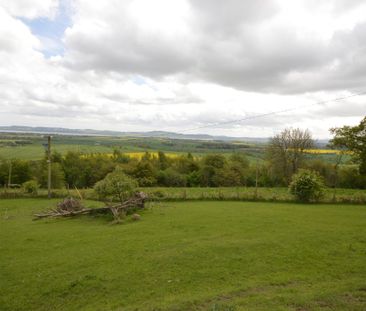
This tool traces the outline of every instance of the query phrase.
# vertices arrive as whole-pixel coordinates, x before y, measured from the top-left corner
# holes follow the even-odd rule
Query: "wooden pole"
[[[12,169],[12,162],[10,159],[9,163],[9,167],[8,180],[8,187],[9,189],[11,185]]]
[[[48,160],[47,159],[48,165],[48,184],[47,182],[48,190],[48,197],[50,200],[51,196],[51,136],[48,136],[47,152]]]
[[[255,188],[255,196],[257,199],[258,191],[258,157],[257,155],[256,162],[256,173]]]

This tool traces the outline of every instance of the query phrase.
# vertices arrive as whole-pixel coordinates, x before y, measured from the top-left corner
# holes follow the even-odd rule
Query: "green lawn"
[[[56,203],[41,199],[16,199],[12,200],[0,200],[0,310],[224,310],[366,310],[366,205],[307,205],[283,203],[219,202],[172,202],[154,206],[142,213],[142,220],[138,222],[129,221],[121,225],[109,225],[110,219],[104,217],[32,221],[32,214]],[[91,201],[87,204],[97,205],[101,203]]]

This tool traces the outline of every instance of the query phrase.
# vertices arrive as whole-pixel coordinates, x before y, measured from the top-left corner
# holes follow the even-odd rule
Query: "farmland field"
[[[115,137],[93,136],[77,136],[55,135],[52,139],[52,150],[64,154],[69,151],[79,152],[85,154],[99,153],[106,154],[112,154],[114,149],[117,149],[124,153],[139,157],[146,151],[152,152],[163,151],[173,156],[175,155],[189,152],[197,156],[209,153],[217,153],[230,154],[234,152],[240,152],[245,153],[249,161],[253,162],[257,160],[263,161],[264,155],[264,143],[246,142],[188,140],[151,137]],[[42,135],[36,134],[22,134],[0,133],[0,159],[9,159],[38,160],[44,157],[45,150],[42,144],[46,143],[46,139]],[[336,150],[322,149],[311,149],[306,154],[306,159],[319,159],[329,162],[334,162],[337,155]],[[350,155],[344,155],[343,163],[350,159]]]
[[[107,217],[82,217],[74,219],[32,221],[32,214],[51,206],[57,202],[41,199],[0,200],[0,310],[366,310],[366,206],[344,205],[308,205],[288,203],[230,202],[171,202],[155,205],[142,213],[142,220],[137,222],[127,221],[121,225],[110,225]],[[87,205],[99,206],[99,202],[87,201]]]
[[[191,152],[197,154],[209,152],[218,152],[223,153],[237,151],[247,151],[251,154],[258,152],[258,148],[264,147],[260,145],[249,144],[242,142],[238,143],[214,141],[188,140],[148,137],[150,138],[140,137],[115,137],[93,136],[75,136],[55,135],[52,139],[53,150],[62,153],[69,151],[78,151],[82,153],[112,153],[114,149],[118,149],[122,152],[128,152],[163,151],[173,153]],[[42,145],[47,142],[43,135],[31,134],[14,134],[4,133],[0,135],[0,157],[6,158],[33,159],[41,159],[44,155],[44,149]]]

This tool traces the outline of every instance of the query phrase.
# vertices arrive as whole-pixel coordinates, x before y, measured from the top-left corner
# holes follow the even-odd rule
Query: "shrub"
[[[22,185],[24,192],[31,194],[37,195],[39,189],[39,185],[37,181],[33,180],[29,180],[29,181],[23,183]]]
[[[136,180],[132,178],[125,174],[121,168],[117,167],[114,171],[110,173],[102,180],[96,183],[93,190],[97,193],[100,198],[105,198],[110,197],[114,200],[120,201],[121,203],[126,200],[130,198],[136,191],[138,185]]]
[[[318,173],[313,171],[307,170],[300,170],[297,174],[292,175],[292,181],[289,187],[291,195],[292,193],[296,198],[296,199],[302,202],[307,202],[316,201],[323,197],[324,193],[324,184],[323,180]]]

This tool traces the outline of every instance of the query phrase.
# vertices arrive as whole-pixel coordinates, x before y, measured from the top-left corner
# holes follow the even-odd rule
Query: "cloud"
[[[26,0],[0,0],[0,6],[6,10],[13,16],[22,17],[32,19],[42,17],[46,17],[50,18],[54,16],[54,15],[57,10],[58,4],[58,0],[30,0],[32,1]]]
[[[56,45],[41,33],[36,30],[43,24],[35,22],[41,18],[57,21],[62,5],[57,1],[0,1],[0,121],[4,124],[25,124],[141,131],[159,129],[179,131],[289,108],[299,108],[293,112],[235,122],[195,131],[242,136],[266,136],[287,126],[315,128],[315,135],[327,136],[329,127],[355,122],[366,112],[361,98],[317,107],[310,104],[360,91],[366,84],[366,4],[362,1],[330,0],[326,1],[304,0],[281,1],[205,0],[154,0],[97,1],[73,0],[71,10],[65,10],[68,22],[63,24]],[[47,54],[47,50],[56,50],[55,54]]]
[[[109,6],[80,0],[76,4],[78,8],[74,23],[65,33],[65,43],[68,49],[65,59],[65,64],[74,69],[87,70],[113,71],[122,74],[140,74],[155,80],[173,76],[183,83],[190,81],[207,81],[247,91],[282,93],[300,93],[316,91],[324,89],[353,90],[365,82],[364,70],[360,71],[359,62],[349,63],[356,51],[362,52],[366,45],[364,40],[353,41],[359,28],[363,28],[363,24],[358,25],[352,24],[352,16],[358,16],[360,11],[366,13],[366,6],[360,1],[353,1],[346,18],[340,17],[338,12],[345,2],[340,1],[327,1],[329,9],[319,8],[324,14],[320,16],[314,16],[314,10],[319,7],[314,2],[312,11],[308,10],[305,1],[294,1],[295,5],[284,4],[274,1],[245,1],[231,0],[224,3],[220,1],[189,1],[179,0],[172,5],[171,1],[161,0],[152,2],[143,0],[116,2]],[[336,18],[342,19],[342,25],[330,29],[326,27],[322,28],[321,21],[335,23]],[[299,16],[298,8],[303,5],[303,16]],[[344,43],[350,42],[352,50]],[[346,74],[348,79],[339,79]],[[341,36],[343,44],[339,44]]]

